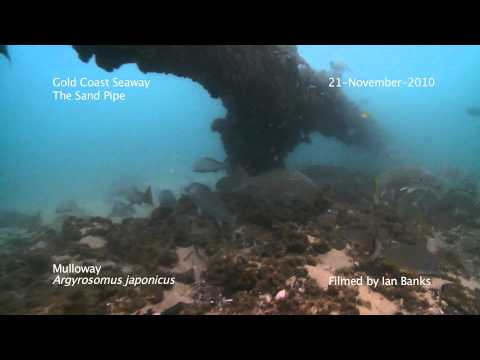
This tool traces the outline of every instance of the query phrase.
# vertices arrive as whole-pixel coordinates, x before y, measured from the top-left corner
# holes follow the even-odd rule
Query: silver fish
[[[198,159],[194,164],[193,167],[194,172],[201,173],[208,173],[222,171],[226,171],[228,166],[224,163],[208,157]]]
[[[135,187],[129,187],[115,191],[114,195],[121,198],[125,199],[129,204],[134,205],[140,205],[144,204],[153,205],[153,198],[152,193],[150,185],[143,193]]]
[[[126,202],[118,200],[114,202],[110,216],[111,217],[117,217],[124,218],[133,216],[135,214],[135,210],[133,205]]]
[[[330,63],[330,69],[333,76],[337,77],[341,77],[345,72],[350,71],[350,69],[348,65],[341,61],[333,61],[331,62]]]
[[[378,259],[381,255],[382,253],[383,247],[380,241],[380,240],[375,237],[374,236],[373,242],[373,246],[372,251],[369,257],[369,261],[374,261]]]
[[[54,211],[58,214],[78,214],[82,212],[80,208],[76,202],[72,200],[68,200],[59,204]]]
[[[471,107],[466,110],[466,111],[468,115],[475,117],[480,117],[480,108],[478,107]]]
[[[162,190],[159,195],[159,205],[160,207],[164,207],[172,209],[175,208],[176,204],[176,198],[172,191],[168,190]]]
[[[192,200],[199,210],[211,217],[219,224],[224,224],[234,226],[236,219],[227,208],[217,193],[212,191],[208,186],[198,183],[193,183],[186,187],[185,192]]]
[[[414,272],[418,274],[425,274],[438,273],[440,269],[439,264],[440,266],[439,258],[428,251],[425,244],[417,244],[413,245],[403,244],[396,244],[382,251],[382,256],[389,262],[406,271]]]
[[[30,215],[26,214],[13,210],[4,210],[0,212],[0,228],[7,227],[30,228],[37,227],[41,225],[41,214],[37,213],[36,215]]]
[[[332,166],[310,165],[312,166],[302,167],[299,171],[304,174],[310,179],[318,186],[323,186],[328,185],[333,186],[339,182],[343,181],[345,179],[351,179],[354,174],[346,169],[340,167]]]
[[[240,192],[245,191],[253,193],[256,195],[279,200],[290,200],[297,199],[309,201],[318,190],[317,185],[307,176],[301,172],[296,170],[278,169],[256,176],[249,177],[242,168],[238,168],[232,176],[222,179],[217,183],[217,187],[224,191]]]

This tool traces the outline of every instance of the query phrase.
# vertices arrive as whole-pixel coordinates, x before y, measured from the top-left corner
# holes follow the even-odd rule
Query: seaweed
[[[248,262],[248,260],[243,257],[236,257],[232,255],[219,255],[209,261],[208,268],[205,277],[211,284],[220,286],[224,288],[226,295],[230,295],[239,291],[250,290],[254,288],[257,282],[256,273],[256,266]]]
[[[480,315],[480,298],[478,297],[478,293],[473,292],[458,284],[452,283],[443,285],[441,291],[440,296],[443,301],[447,303],[445,311],[450,314],[476,315]]]

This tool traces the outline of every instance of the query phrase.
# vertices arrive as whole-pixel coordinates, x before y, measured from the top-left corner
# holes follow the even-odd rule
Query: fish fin
[[[213,173],[221,171],[227,171],[228,167],[226,163],[217,160],[209,157],[204,157],[199,159],[194,163],[193,167],[193,171],[199,173]],[[219,166],[217,167],[219,168],[211,169],[207,169],[209,168],[202,166],[202,162],[214,163]]]
[[[295,173],[299,178],[307,183],[311,186],[315,188],[317,188],[317,186],[313,180],[305,174],[302,172],[298,170],[295,170]]]
[[[370,261],[374,261],[378,259],[380,256],[383,250],[381,242],[378,239],[374,238],[373,241],[373,247],[372,252],[369,258]]]
[[[153,197],[151,187],[150,185],[146,190],[144,194],[143,201],[145,203],[153,206]]]

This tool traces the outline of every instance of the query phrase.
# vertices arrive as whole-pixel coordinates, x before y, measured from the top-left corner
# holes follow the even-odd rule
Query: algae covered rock
[[[111,220],[99,217],[80,218],[74,217],[69,217],[64,220],[62,228],[62,234],[64,241],[78,241],[82,238],[88,236],[105,236],[109,233],[113,226],[113,224]]]
[[[478,290],[472,291],[458,284],[452,283],[443,285],[441,293],[441,298],[446,304],[446,309],[449,314],[476,315],[480,315],[480,295]]]
[[[250,290],[254,288],[257,280],[256,275],[258,266],[256,264],[249,262],[245,257],[237,257],[230,255],[223,255],[216,257],[210,261],[206,275],[206,280],[215,285],[222,286],[227,294],[231,294],[240,291]]]

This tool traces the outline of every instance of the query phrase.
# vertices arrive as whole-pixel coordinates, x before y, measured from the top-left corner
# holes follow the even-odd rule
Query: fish
[[[218,225],[226,225],[234,227],[236,222],[236,217],[231,214],[218,194],[219,193],[213,191],[206,185],[194,182],[187,186],[184,191],[187,196],[191,198],[196,207],[202,212],[216,221]]]
[[[469,109],[468,107],[466,111],[468,115],[475,117],[480,117],[480,108],[478,107],[470,107]]]
[[[362,112],[361,114],[360,112],[360,117],[364,119],[368,119],[370,116],[368,112]]]
[[[373,239],[373,244],[372,251],[368,259],[373,262],[374,261],[375,261],[381,256],[383,248],[382,244],[379,239],[378,240],[375,236]]]
[[[77,214],[82,212],[80,208],[76,202],[72,200],[68,200],[59,204],[55,210],[56,214]]]
[[[353,172],[341,167],[333,166],[311,165],[312,166],[300,167],[299,171],[306,175],[310,179],[318,186],[333,185],[340,181],[342,181],[345,179],[349,179],[353,176]]]
[[[175,196],[172,191],[168,190],[162,190],[159,195],[159,206],[162,207],[173,209],[175,208],[176,204],[177,201]]]
[[[4,210],[0,212],[0,228],[14,227],[21,228],[30,228],[37,227],[41,225],[41,214],[40,212],[34,215],[25,214],[14,210]]]
[[[418,274],[419,275],[431,275],[435,274],[440,277],[441,271],[439,258],[428,250],[425,244],[419,244],[411,245],[398,243],[382,251],[382,257],[389,263],[399,267],[402,271],[406,271]]]
[[[135,214],[135,210],[133,205],[125,202],[124,201],[116,200],[113,205],[110,217],[118,217],[122,218],[129,217],[133,216]]]
[[[347,201],[365,201],[365,199],[369,199],[375,188],[375,184],[371,175],[365,172],[354,170],[338,166],[316,165],[299,167],[299,171],[306,175],[310,179],[314,182],[317,187],[321,189],[329,188],[334,190],[338,198]]]
[[[238,167],[233,175],[220,180],[217,184],[217,189],[227,192],[245,192],[272,199],[289,201],[294,200],[310,201],[312,197],[318,190],[317,185],[307,176],[303,173],[297,170],[277,169],[255,176],[249,176],[242,167]]]
[[[194,163],[193,168],[194,172],[201,173],[209,173],[222,171],[226,171],[228,166],[224,163],[208,157],[204,157],[199,159]]]
[[[430,192],[431,190],[432,189],[428,186],[416,185],[418,186],[410,186],[404,187],[399,190],[401,192],[406,192],[406,194],[411,194],[417,192]]]
[[[131,205],[140,205],[145,204],[153,206],[153,200],[152,191],[150,185],[144,192],[140,191],[137,187],[131,186],[133,187],[129,187],[115,191],[114,194],[117,197],[124,199]]]
[[[336,77],[340,77],[346,72],[351,70],[347,64],[342,61],[336,60],[338,61],[331,61],[330,64],[330,68],[332,75]]]
[[[9,62],[11,62],[11,58],[9,54],[7,45],[0,45],[0,54],[2,54],[7,58]]]

